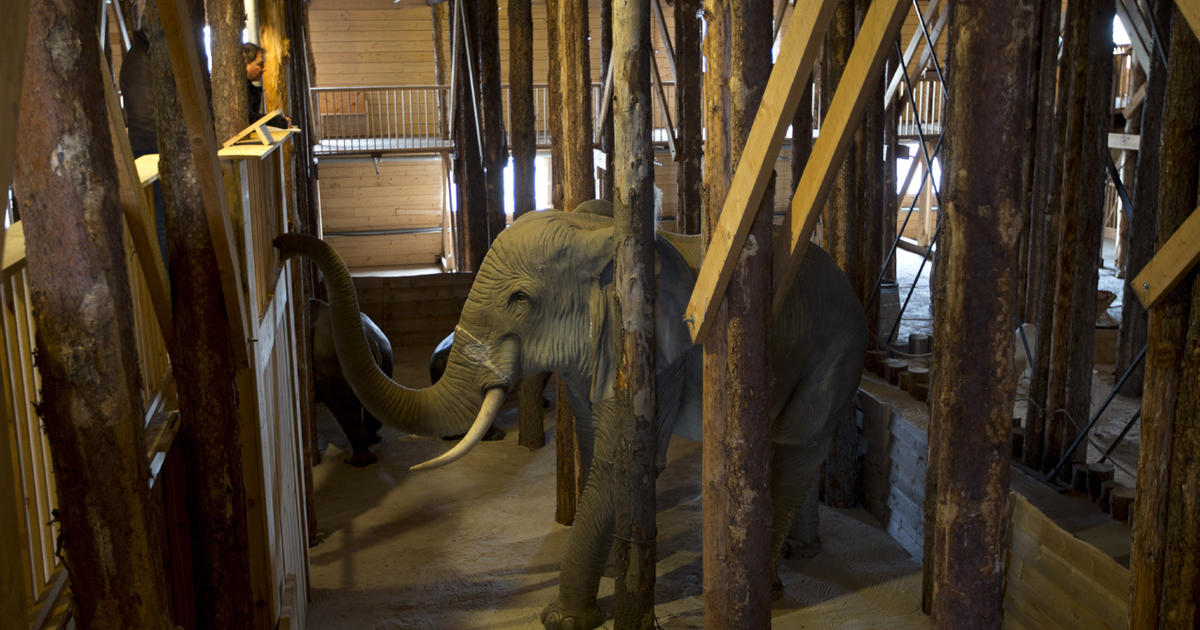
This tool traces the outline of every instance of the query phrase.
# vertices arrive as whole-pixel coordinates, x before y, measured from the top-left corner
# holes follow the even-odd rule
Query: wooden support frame
[[[165,0],[157,4],[184,121],[191,133],[189,138],[212,237],[233,341],[233,350],[236,366],[243,367],[249,366],[250,348],[249,332],[251,328],[243,277],[237,257],[237,249],[231,215],[224,196],[211,113],[206,104],[207,94],[201,80],[200,65],[189,12],[183,0]]]
[[[814,144],[811,157],[793,197],[786,223],[788,234],[780,236],[788,240],[776,244],[774,269],[775,289],[773,312],[777,312],[800,263],[836,171],[853,141],[853,132],[861,118],[868,96],[874,93],[871,87],[882,70],[882,64],[888,54],[888,45],[895,40],[909,8],[908,3],[898,0],[876,0],[868,10],[840,82],[835,92],[820,134]]]
[[[787,129],[790,125],[823,42],[836,5],[835,0],[822,0],[812,10],[794,14],[784,37],[778,58],[770,77],[732,181],[685,314],[685,320],[694,342],[701,342],[710,327],[771,176]]]
[[[278,142],[287,135],[287,129],[281,129],[268,124],[274,117],[282,115],[282,109],[277,108],[261,117],[249,126],[245,128],[223,143],[221,148],[226,148],[240,144],[256,143],[263,145],[271,145]]]
[[[926,68],[930,60],[936,53],[936,47],[948,23],[950,11],[947,7],[943,5],[935,23],[929,34],[929,39],[926,43],[917,62],[913,65],[911,56],[906,52],[904,58],[904,65],[896,70],[885,91],[884,100],[885,105],[891,103],[904,79],[903,71],[914,82],[914,76]],[[920,42],[924,37],[923,30],[917,30],[909,47],[913,47],[913,42]],[[932,0],[927,11],[932,12],[938,0]]]
[[[143,183],[134,159],[129,138],[122,120],[120,107],[110,72],[106,63],[102,60],[100,65],[119,181],[119,194],[125,220],[135,248],[139,252],[138,261],[147,284],[156,319],[168,352],[173,353],[175,348],[168,276],[164,265],[155,227],[156,217],[146,202],[146,196],[142,193]]]
[[[1133,280],[1131,285],[1139,300],[1148,309],[1155,305],[1165,294],[1169,293],[1200,260],[1200,208],[1198,206]]]
[[[1131,42],[1134,58],[1141,67],[1148,71],[1150,67],[1150,59],[1149,52],[1151,44],[1148,40],[1147,32],[1141,15],[1136,6],[1129,6],[1129,0],[1115,0],[1115,11],[1125,27]]]

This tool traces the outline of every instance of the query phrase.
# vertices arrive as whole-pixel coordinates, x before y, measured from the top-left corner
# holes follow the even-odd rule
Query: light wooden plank
[[[1114,133],[1108,133],[1108,147],[1111,149],[1134,150],[1138,150],[1140,146],[1140,135],[1136,134]]]
[[[1136,62],[1148,73],[1150,68],[1149,46],[1147,42],[1143,40],[1142,31],[1138,23],[1141,14],[1136,18],[1132,15],[1124,0],[1118,0],[1115,4],[1116,12],[1122,23],[1126,28],[1126,32],[1130,39]]]
[[[885,90],[884,103],[889,105],[904,77],[901,72],[907,72],[910,77],[913,73],[911,68],[917,51],[924,38],[924,33],[918,26],[914,30],[908,45],[903,53],[903,64],[896,69]],[[924,15],[934,15],[939,6],[940,0],[931,0],[924,10]],[[936,46],[942,30],[936,27],[930,35],[934,46]],[[930,49],[930,43],[925,41],[925,50]],[[924,65],[924,59],[929,53],[924,54],[920,63]],[[942,12],[948,14],[947,10]],[[941,17],[938,24],[942,22]]]
[[[816,7],[793,17],[784,35],[778,58],[770,77],[739,161],[686,312],[684,317],[694,342],[700,342],[706,334],[714,313],[721,301],[777,159],[786,128],[790,125],[804,88],[824,39],[835,5],[832,0],[821,0]]]
[[[1125,107],[1123,108],[1122,113],[1127,119],[1132,117],[1136,109],[1144,102],[1146,94],[1146,83],[1142,83],[1142,84],[1130,99]]]
[[[1196,36],[1200,38],[1200,0],[1176,0],[1176,5],[1184,16],[1186,20]]]
[[[26,261],[25,254],[25,240],[22,221],[18,221],[3,232],[3,243],[2,262],[3,276],[6,280],[11,275],[23,267]]]
[[[876,0],[869,8],[824,121],[821,131],[814,144],[811,156],[793,197],[787,221],[786,241],[776,240],[774,278],[776,283],[774,309],[776,313],[785,297],[804,253],[837,168],[841,165],[872,90],[871,86],[878,80],[890,46],[895,39],[910,5],[902,0]]]
[[[125,220],[135,249],[138,253],[137,259],[148,291],[160,332],[169,351],[175,347],[168,278],[159,243],[154,211],[147,202],[147,197],[143,192],[143,176],[134,160],[129,138],[125,128],[114,84],[107,64],[101,59],[101,72],[107,106],[110,131],[118,174],[119,196]]]
[[[1148,309],[1154,305],[1167,293],[1172,290],[1195,265],[1200,259],[1200,207],[1198,207],[1136,276],[1131,285],[1143,305]]]
[[[166,0],[159,3],[159,11],[183,119],[189,131],[189,139],[217,260],[230,325],[235,361],[240,368],[249,365],[249,314],[231,218],[223,192],[217,155],[217,144],[206,90],[203,84],[190,15],[182,0]]]

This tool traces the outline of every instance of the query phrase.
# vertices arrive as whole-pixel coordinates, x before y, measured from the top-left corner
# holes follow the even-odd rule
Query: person
[[[152,66],[149,37],[144,30],[133,30],[131,38],[131,48],[123,58],[118,81],[122,96],[132,152],[135,159],[144,155],[158,153],[155,104],[153,92]],[[160,180],[153,182],[153,197],[157,235],[161,256],[166,267],[168,258],[165,219],[165,204]]]
[[[257,84],[262,78],[265,65],[264,49],[258,45],[250,42],[242,44],[242,53],[246,68],[248,107],[248,121],[251,125],[265,114],[262,110],[263,96],[263,88]],[[273,127],[286,128],[290,127],[290,119],[283,116],[276,116],[266,123]]]

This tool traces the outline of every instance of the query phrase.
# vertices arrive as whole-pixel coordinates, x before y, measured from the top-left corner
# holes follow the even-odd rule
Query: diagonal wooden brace
[[[1171,291],[1200,260],[1200,207],[1197,207],[1132,281],[1131,285],[1139,300],[1148,309],[1158,302],[1164,295]]]

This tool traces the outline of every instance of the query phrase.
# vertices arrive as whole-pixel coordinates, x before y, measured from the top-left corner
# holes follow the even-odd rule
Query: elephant
[[[310,299],[310,308],[312,327],[310,344],[316,400],[325,403],[346,435],[352,447],[352,454],[345,462],[356,467],[368,466],[379,459],[370,451],[369,446],[378,443],[381,439],[377,433],[382,424],[376,417],[366,410],[343,375],[334,346],[334,334],[331,306],[322,300]],[[389,377],[393,374],[393,352],[390,342],[379,327],[367,315],[361,314],[361,328],[367,338],[373,362]]]
[[[488,428],[506,393],[525,376],[543,371],[556,372],[565,383],[568,402],[575,415],[581,462],[587,475],[561,565],[558,595],[540,614],[545,628],[596,628],[604,620],[595,598],[613,540],[615,432],[623,416],[614,391],[618,359],[613,271],[613,224],[601,203],[584,212],[541,211],[525,214],[497,236],[480,266],[457,325],[444,376],[432,387],[413,391],[390,380],[370,361],[361,327],[356,325],[357,305],[350,277],[332,249],[316,238],[287,234],[274,241],[285,257],[302,255],[313,260],[325,274],[335,315],[335,343],[347,377],[366,406],[381,419],[414,433],[436,436],[467,430],[466,438],[442,455],[411,469],[416,470],[448,463],[466,454]],[[770,358],[774,374],[769,406],[772,443],[772,546],[780,551],[798,511],[798,530],[808,544],[817,544],[816,487],[835,419],[852,411],[867,343],[867,324],[854,289],[828,253],[810,244],[783,307],[772,323]],[[660,233],[655,242],[657,289],[655,311],[658,463],[660,471],[671,434],[698,441],[701,437],[701,348],[693,344],[683,319],[700,261],[699,238]]]

